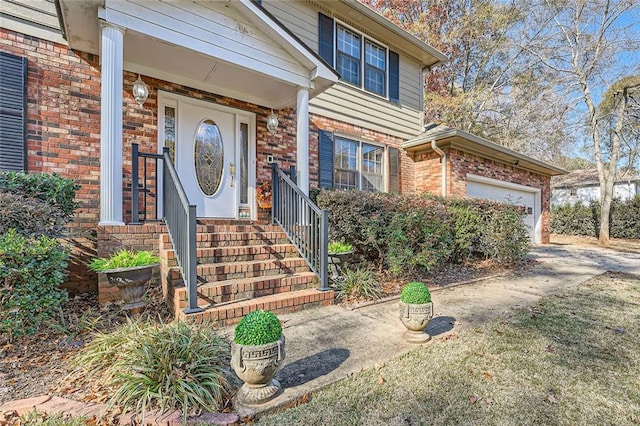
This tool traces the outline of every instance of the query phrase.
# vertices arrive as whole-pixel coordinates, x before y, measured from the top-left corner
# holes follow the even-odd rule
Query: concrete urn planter
[[[242,404],[249,405],[256,405],[264,403],[276,396],[281,387],[279,382],[273,378],[282,365],[285,357],[285,338],[283,334],[278,341],[258,346],[251,346],[241,345],[233,342],[231,346],[231,365],[238,377],[245,382],[237,392],[237,401]]]
[[[123,309],[129,310],[145,306],[143,299],[146,289],[146,285],[151,278],[153,269],[157,264],[149,265],[136,267],[112,269],[104,271],[110,284],[117,287],[124,302]]]
[[[410,343],[424,343],[430,340],[431,336],[425,332],[425,330],[433,316],[433,302],[430,302],[422,304],[408,304],[400,301],[400,318],[403,324],[407,329],[404,335],[404,339]]]
[[[328,263],[329,277],[334,280],[340,277],[342,273],[342,268],[350,262],[353,252],[354,251],[347,251],[349,252],[335,253],[328,252]]]

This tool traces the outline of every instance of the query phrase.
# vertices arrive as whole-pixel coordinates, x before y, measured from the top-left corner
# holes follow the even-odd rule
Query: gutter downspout
[[[447,156],[445,152],[437,146],[435,139],[431,141],[431,147],[436,153],[440,155],[440,159],[442,171],[441,172],[442,176],[441,181],[441,193],[442,197],[447,197]]]

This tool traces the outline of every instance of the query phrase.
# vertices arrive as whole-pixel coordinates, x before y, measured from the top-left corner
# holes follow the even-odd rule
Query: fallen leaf
[[[551,394],[547,394],[545,401],[550,402],[548,403],[556,404],[557,402],[556,398],[552,395]]]
[[[495,404],[495,400],[491,398],[486,398],[485,402],[490,405],[494,405]]]
[[[492,379],[492,375],[488,372],[484,372],[483,375],[484,378],[488,379]]]
[[[374,366],[375,369],[378,370],[383,369],[381,368],[385,367],[385,363],[375,363]]]
[[[548,345],[545,350],[547,351],[545,352],[552,353],[554,352],[554,348],[550,345]]]
[[[478,400],[478,398],[474,396],[470,397],[469,401],[471,404],[475,404]]]
[[[493,330],[499,335],[502,335],[503,333],[504,332],[498,329]]]
[[[480,328],[476,328],[474,331],[477,333],[483,333],[483,332]]]
[[[381,385],[385,383],[385,379],[381,376],[378,376],[377,381],[378,384]]]

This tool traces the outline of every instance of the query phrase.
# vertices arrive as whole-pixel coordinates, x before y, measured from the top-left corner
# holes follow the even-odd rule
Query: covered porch
[[[266,176],[259,176],[258,167],[271,160],[277,162],[277,146],[272,157],[256,152],[257,142],[268,136],[260,111],[272,111],[282,119],[283,109],[295,120],[295,147],[288,147],[295,157],[298,186],[307,194],[309,186],[309,127],[308,104],[310,98],[325,90],[338,80],[336,73],[256,3],[249,0],[229,2],[151,2],[139,0],[91,0],[80,3],[72,0],[60,0],[62,25],[71,48],[100,55],[101,74],[100,225],[124,225],[123,168],[135,131],[127,127],[123,98],[126,93],[123,76],[132,73],[148,83],[152,95],[147,103],[141,104],[139,113],[150,113],[154,119],[156,146],[150,150],[160,155],[164,147],[170,148],[177,171],[191,202],[198,206],[198,216],[230,219],[257,218],[255,195],[256,183]],[[217,95],[225,99],[217,103],[197,93],[176,89],[175,85]],[[288,127],[274,131],[292,132]]]

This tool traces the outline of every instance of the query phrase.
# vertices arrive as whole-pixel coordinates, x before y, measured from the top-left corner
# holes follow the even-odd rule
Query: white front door
[[[197,205],[197,217],[228,218],[235,218],[239,208],[236,191],[238,171],[236,153],[236,118],[235,114],[218,110],[213,106],[209,107],[181,100],[178,107],[178,132],[176,140],[176,169],[191,204]]]

